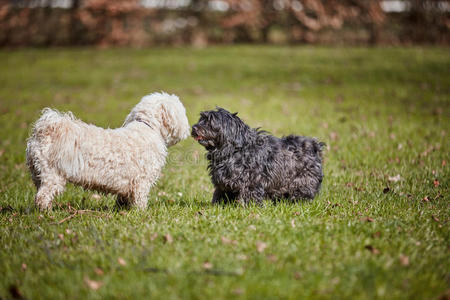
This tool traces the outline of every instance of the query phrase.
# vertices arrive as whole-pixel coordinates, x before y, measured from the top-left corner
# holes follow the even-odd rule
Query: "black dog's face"
[[[217,113],[214,111],[206,111],[200,113],[200,118],[197,124],[193,125],[191,134],[193,138],[203,146],[208,149],[217,147],[219,142],[219,134],[220,130],[219,125],[217,121],[218,117],[214,115]]]
[[[226,110],[218,107],[217,110],[206,111],[201,113],[198,123],[192,126],[192,137],[208,150],[219,148],[226,143],[236,145],[236,142],[241,141],[241,135],[240,130],[247,126],[235,115]]]

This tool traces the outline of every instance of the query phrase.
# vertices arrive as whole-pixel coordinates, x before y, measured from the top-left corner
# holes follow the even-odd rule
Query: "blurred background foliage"
[[[122,46],[143,47],[155,45],[191,45],[197,47],[203,47],[213,44],[246,43],[294,44],[369,45],[449,44],[450,14],[450,0],[251,0],[0,0],[0,46],[68,46],[73,45]]]

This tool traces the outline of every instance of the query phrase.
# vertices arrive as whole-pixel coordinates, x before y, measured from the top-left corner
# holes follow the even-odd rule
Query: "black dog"
[[[219,108],[215,110],[202,112],[198,123],[192,127],[192,137],[208,150],[207,158],[209,162],[209,172],[215,187],[212,203],[217,203],[221,201],[237,201],[242,204],[246,204],[252,199],[261,205],[263,199],[288,199],[292,200],[303,199],[313,199],[318,192],[323,178],[322,165],[322,148],[324,144],[312,138],[292,135],[281,138],[274,137],[263,131],[251,128],[238,117],[236,113],[232,114],[224,109]]]

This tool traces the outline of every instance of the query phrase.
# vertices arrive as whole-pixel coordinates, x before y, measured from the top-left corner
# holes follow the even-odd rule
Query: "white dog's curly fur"
[[[62,193],[67,182],[79,185],[85,188],[118,195],[117,202],[121,205],[128,205],[142,209],[146,208],[149,190],[155,184],[165,163],[168,147],[189,136],[190,130],[184,107],[177,96],[164,93],[154,93],[144,97],[132,110],[121,127],[116,129],[103,129],[76,119],[71,112],[63,113],[47,108],[43,110],[42,115],[34,125],[32,133],[27,142],[27,164],[30,170],[33,181],[37,188],[35,203],[39,209],[50,209],[55,196]]]

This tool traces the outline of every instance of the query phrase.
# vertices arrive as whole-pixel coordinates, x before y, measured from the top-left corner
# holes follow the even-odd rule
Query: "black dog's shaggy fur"
[[[322,148],[324,144],[312,138],[292,135],[280,138],[272,136],[263,131],[251,128],[238,117],[236,113],[232,114],[224,109],[219,108],[215,110],[202,112],[198,123],[192,127],[192,136],[208,150],[209,170],[215,189],[212,202],[217,203],[223,201],[237,201],[242,204],[247,204],[251,199],[260,205],[263,199],[270,199],[275,200],[284,198],[293,200],[302,199],[312,199],[319,191],[323,176],[322,167]]]

